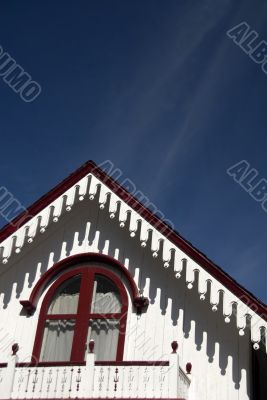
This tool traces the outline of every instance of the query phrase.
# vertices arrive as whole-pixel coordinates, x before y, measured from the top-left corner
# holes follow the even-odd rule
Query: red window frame
[[[128,296],[125,288],[118,276],[112,272],[104,268],[88,266],[83,266],[67,272],[60,276],[52,285],[49,289],[42,302],[33,350],[32,358],[32,362],[39,362],[45,325],[46,321],[54,319],[75,320],[75,326],[71,354],[69,362],[75,362],[79,363],[84,362],[84,356],[88,329],[90,319],[116,319],[120,321],[119,328],[119,333],[116,357],[116,361],[123,361],[123,357],[128,306]],[[91,307],[94,281],[96,275],[101,275],[111,280],[118,288],[122,304],[120,313],[106,314],[91,313]],[[77,314],[48,314],[48,309],[51,301],[58,287],[64,282],[77,275],[81,276],[80,292],[77,311]],[[43,363],[52,364],[48,361]]]

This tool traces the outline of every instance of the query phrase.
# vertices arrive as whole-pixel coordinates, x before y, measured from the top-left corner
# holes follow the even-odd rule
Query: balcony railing
[[[160,362],[123,362],[119,363],[113,362],[96,362],[94,353],[88,353],[85,365],[40,365],[34,366],[18,364],[15,353],[6,367],[0,368],[0,399],[65,399],[69,398],[76,399],[117,398],[168,399],[183,399],[188,400],[190,381],[187,374],[178,366],[178,355],[174,353],[170,354],[168,361]]]

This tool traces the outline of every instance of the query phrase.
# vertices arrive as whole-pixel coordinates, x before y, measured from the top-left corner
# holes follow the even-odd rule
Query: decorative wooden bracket
[[[134,298],[133,303],[137,311],[138,316],[139,315],[147,308],[149,304],[149,300],[148,298],[143,296],[139,296],[139,297]]]
[[[27,300],[21,300],[20,303],[26,311],[28,315],[32,315],[36,309],[36,308],[31,301]]]

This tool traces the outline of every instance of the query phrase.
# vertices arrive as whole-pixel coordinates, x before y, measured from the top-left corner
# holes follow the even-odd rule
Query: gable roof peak
[[[198,274],[198,288],[200,299],[204,300],[210,284],[210,301],[213,311],[217,310],[221,291],[224,295],[223,306],[223,312],[227,323],[234,310],[234,306],[238,303],[237,323],[241,335],[247,325],[248,315],[250,319],[252,342],[257,343],[261,340],[262,328],[267,332],[267,306],[239,284],[225,272],[211,261],[163,220],[154,214],[122,186],[93,162],[89,160],[55,187],[29,207],[26,211],[18,216],[0,231],[0,261],[5,264],[14,253],[20,252],[25,243],[30,242],[40,233],[44,232],[52,222],[57,222],[62,214],[71,211],[73,204],[87,198],[98,201],[100,209],[104,207],[109,197],[109,212],[111,218],[117,218],[121,227],[125,226],[128,213],[130,213],[129,236],[135,236],[140,231],[140,245],[145,247],[149,241],[153,257],[161,257],[165,268],[172,266],[178,279],[183,271],[189,290],[195,283],[196,270]]]

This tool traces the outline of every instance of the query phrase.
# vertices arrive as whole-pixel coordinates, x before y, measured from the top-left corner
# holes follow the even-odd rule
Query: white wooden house
[[[266,349],[267,307],[240,285],[182,237],[149,211],[121,186],[90,161],[66,179],[0,231],[0,399],[96,399],[105,398],[213,400],[267,400],[266,378],[267,364]]]

